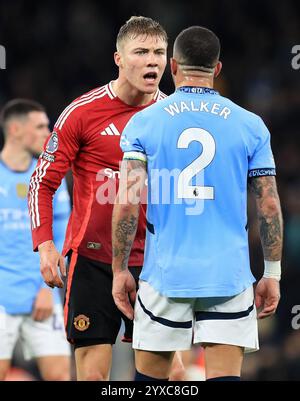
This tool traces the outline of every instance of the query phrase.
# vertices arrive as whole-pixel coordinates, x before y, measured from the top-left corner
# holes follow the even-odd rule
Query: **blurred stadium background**
[[[282,285],[282,299],[276,316],[260,323],[261,351],[247,356],[244,365],[243,377],[247,380],[300,380],[300,330],[292,329],[293,306],[300,304],[300,136],[299,128],[300,92],[300,70],[292,69],[292,47],[300,44],[300,15],[299,2],[295,0],[280,2],[268,0],[218,0],[202,1],[161,0],[141,1],[133,0],[108,2],[69,0],[60,1],[0,0],[0,44],[6,48],[6,70],[0,70],[0,109],[6,101],[16,97],[34,98],[46,106],[52,126],[63,108],[72,100],[84,92],[101,85],[117,76],[117,69],[113,61],[116,35],[121,25],[132,15],[144,15],[159,20],[166,29],[170,40],[169,51],[178,32],[189,25],[203,25],[215,31],[221,39],[223,71],[216,84],[222,94],[263,117],[272,134],[272,143],[277,166],[279,191],[281,198],[285,223],[285,242]],[[251,255],[253,272],[258,277],[262,274],[263,260],[255,218],[255,211],[250,205],[249,215]],[[118,345],[114,353],[114,367],[112,379],[130,379],[129,361],[131,357],[128,345]],[[168,68],[161,84],[161,89],[168,94],[174,90]],[[33,377],[38,377],[33,365],[23,364],[17,351],[15,363],[31,370]],[[201,351],[195,348],[193,360],[201,364]],[[12,380],[20,378],[16,369],[12,374]]]

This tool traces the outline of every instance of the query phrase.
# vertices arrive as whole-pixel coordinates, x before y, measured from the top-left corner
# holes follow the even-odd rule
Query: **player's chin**
[[[143,87],[143,92],[149,94],[155,93],[157,91],[159,82],[160,81],[156,80],[152,82],[148,82],[144,80],[142,87]]]

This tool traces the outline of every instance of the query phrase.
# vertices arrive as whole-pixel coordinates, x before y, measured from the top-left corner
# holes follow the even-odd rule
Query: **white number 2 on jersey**
[[[183,170],[181,172],[178,178],[178,198],[195,199],[214,199],[214,187],[206,186],[194,186],[189,184],[193,177],[206,168],[211,162],[215,156],[216,146],[213,136],[206,130],[199,128],[188,128],[182,132],[178,139],[177,148],[182,149],[187,149],[192,141],[197,141],[201,143],[202,147],[202,152],[198,158],[196,159]]]

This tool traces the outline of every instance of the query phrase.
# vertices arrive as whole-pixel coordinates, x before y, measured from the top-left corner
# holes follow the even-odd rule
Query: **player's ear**
[[[170,58],[170,66],[172,75],[176,76],[178,68],[178,66],[177,62],[174,58]]]
[[[219,60],[215,68],[214,74],[214,78],[215,78],[220,74],[222,67],[222,62],[220,61]]]
[[[21,125],[19,121],[14,120],[14,121],[9,122],[7,129],[8,135],[15,138],[20,136],[21,132]]]
[[[114,59],[115,63],[118,67],[122,67],[122,59],[121,55],[117,50],[114,54]]]

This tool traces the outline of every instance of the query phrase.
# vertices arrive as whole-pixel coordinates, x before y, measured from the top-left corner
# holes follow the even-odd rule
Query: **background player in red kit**
[[[132,115],[165,96],[159,91],[158,86],[166,65],[167,35],[163,28],[156,22],[149,18],[141,17],[133,17],[120,29],[117,39],[117,51],[114,57],[119,70],[118,79],[81,96],[70,104],[61,114],[40,158],[31,180],[29,198],[33,242],[34,250],[39,250],[41,262],[41,271],[45,281],[50,286],[64,286],[57,269],[58,264],[61,272],[65,276],[64,258],[57,251],[52,240],[52,197],[67,171],[72,168],[74,180],[73,197],[73,211],[68,225],[63,255],[71,254],[65,297],[64,317],[68,340],[74,344],[78,380],[107,380],[110,372],[112,348],[121,325],[121,316],[115,305],[111,294],[112,286],[111,218],[114,198],[106,202],[104,187],[116,188],[116,178],[122,154],[119,143],[122,130]],[[140,215],[140,224],[129,262],[136,279],[143,263],[143,254],[145,231],[145,210]],[[132,334],[125,332],[125,337]]]

